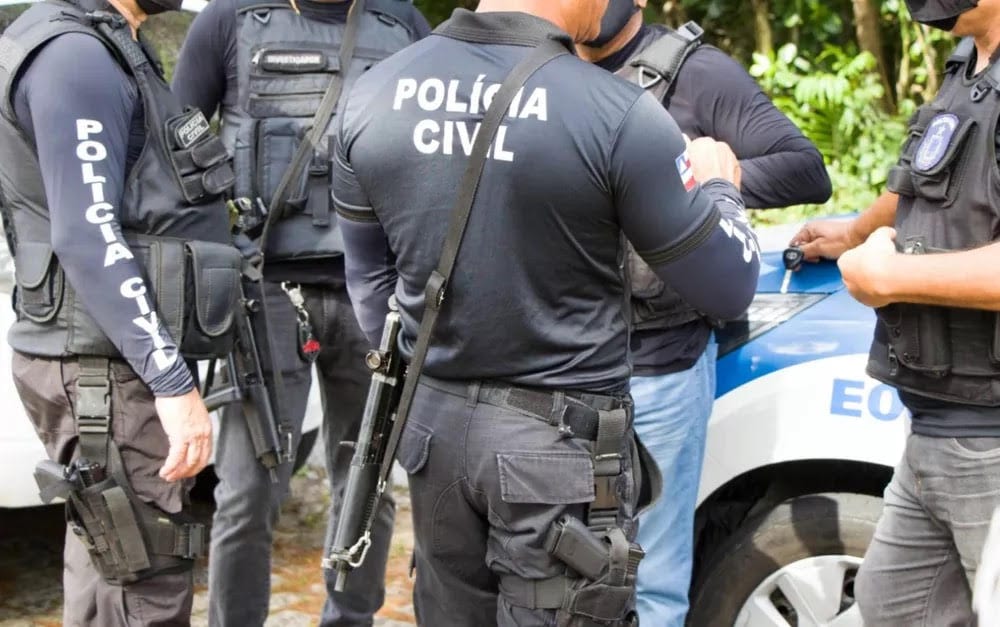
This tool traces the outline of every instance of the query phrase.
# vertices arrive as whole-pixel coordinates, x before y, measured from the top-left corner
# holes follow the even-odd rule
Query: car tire
[[[828,563],[840,556],[854,564],[859,563],[873,535],[882,507],[882,499],[868,495],[841,493],[826,493],[801,496],[788,500],[771,510],[748,520],[718,548],[701,573],[691,594],[692,601],[687,624],[691,627],[728,627],[739,623],[740,627],[757,627],[762,624],[774,625],[775,621],[756,621],[741,613],[753,595],[768,594],[769,583],[798,568],[824,560]],[[790,625],[796,625],[794,610],[779,589],[767,597]],[[856,566],[850,566],[844,573],[840,614],[853,604],[853,581]]]

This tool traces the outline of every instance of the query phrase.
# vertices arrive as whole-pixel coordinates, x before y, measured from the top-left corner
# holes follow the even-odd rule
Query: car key
[[[780,289],[780,294],[786,294],[788,290],[792,274],[800,268],[804,259],[804,252],[799,248],[794,246],[785,249],[783,253],[783,263],[786,269]]]

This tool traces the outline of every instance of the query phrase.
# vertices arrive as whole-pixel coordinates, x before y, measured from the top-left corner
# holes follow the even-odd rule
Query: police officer
[[[738,189],[738,162],[726,146],[707,138],[695,140],[687,151],[680,131],[653,97],[570,54],[573,42],[595,38],[606,3],[601,0],[482,0],[476,13],[460,9],[430,37],[387,60],[358,81],[347,105],[334,156],[334,195],[345,236],[348,286],[363,329],[373,340],[379,334],[389,295],[396,295],[402,317],[401,350],[410,359],[424,302],[424,288],[440,254],[451,209],[483,112],[512,68],[542,42],[554,38],[568,50],[536,71],[516,96],[490,150],[466,232],[399,449],[399,461],[409,474],[415,523],[416,611],[421,625],[623,625],[634,601],[634,578],[613,584],[595,568],[588,576],[543,546],[576,524],[635,535],[635,509],[630,457],[616,460],[610,475],[603,463],[631,445],[627,313],[624,299],[622,230],[658,275],[703,311],[725,319],[743,312],[754,292],[759,262]],[[619,437],[597,437],[612,425],[620,417]],[[603,525],[596,519],[610,504],[613,517]]]
[[[45,499],[66,497],[69,522],[64,555],[64,622],[68,625],[184,624],[190,621],[193,559],[204,552],[206,533],[186,516],[189,481],[210,459],[211,423],[185,358],[221,357],[231,350],[232,313],[237,303],[241,257],[230,241],[228,213],[219,194],[233,184],[233,170],[224,148],[202,115],[183,110],[168,91],[159,62],[137,30],[147,15],[180,7],[174,0],[49,1],[33,6],[9,27],[0,40],[0,177],[7,239],[16,260],[16,320],[7,338],[14,350],[12,373],[27,413],[54,462],[43,462],[36,473]]]
[[[717,347],[712,337],[712,322],[662,283],[634,253],[630,253],[633,334],[631,344],[634,372],[630,387],[636,406],[635,426],[637,435],[656,460],[664,479],[662,499],[642,516],[638,540],[647,553],[639,570],[637,609],[644,625],[682,626],[687,612],[693,558],[694,518],[708,422],[715,394],[715,364]],[[703,43],[701,30],[693,22],[676,31],[665,26],[643,24],[641,11],[647,0],[610,0],[598,37],[578,47],[580,56],[649,90],[671,114],[688,137],[710,137],[729,144],[740,161],[742,175],[741,191],[747,207],[766,208],[827,201],[832,187],[819,152],[772,103],[740,65],[717,48]],[[664,168],[670,165],[666,158],[660,158]]]
[[[211,116],[218,110],[222,119],[222,138],[234,156],[238,177],[235,194],[252,206],[272,204],[273,193],[288,168],[298,140],[311,124],[324,91],[338,69],[340,48],[345,39],[351,1],[293,0],[215,0],[195,19],[180,54],[172,85],[179,98]],[[329,522],[333,529],[352,450],[339,443],[356,439],[369,380],[363,357],[368,345],[357,324],[344,286],[342,246],[336,220],[331,217],[329,175],[325,147],[321,145],[289,204],[294,205],[270,230],[264,271],[269,330],[282,376],[280,418],[290,425],[296,447],[299,440],[315,360],[324,408],[323,436],[333,497]],[[267,615],[270,585],[270,557],[274,525],[289,484],[291,469],[286,463],[276,485],[255,458],[247,426],[231,408],[222,421],[215,467],[218,477],[209,574],[210,622],[214,625],[262,625]],[[323,625],[369,625],[383,601],[385,569],[396,507],[388,490],[375,524],[375,547],[361,572],[352,577],[345,592],[334,591],[333,579],[326,570],[328,598],[322,613]],[[408,0],[367,0],[355,8],[361,11],[353,60],[346,72],[347,85],[372,65],[430,32],[426,21]]]
[[[913,116],[899,162],[889,171],[889,192],[856,220],[845,224],[814,222],[796,236],[810,255],[837,256],[847,289],[862,303],[876,308],[877,323],[868,366],[869,375],[895,387],[913,418],[903,457],[885,493],[884,510],[856,581],[856,598],[866,625],[974,625],[969,590],[976,576],[992,513],[1000,503],[1000,306],[995,270],[1000,253],[1000,182],[996,127],[1000,114],[1000,66],[995,61],[999,44],[1000,0],[907,1],[913,20],[965,37],[948,60],[940,93]],[[864,242],[844,253],[855,237]]]

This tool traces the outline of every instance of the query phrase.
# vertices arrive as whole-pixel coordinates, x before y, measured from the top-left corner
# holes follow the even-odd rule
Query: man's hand
[[[688,141],[687,148],[688,157],[691,163],[694,177],[700,184],[715,178],[720,178],[730,182],[739,189],[741,182],[741,170],[739,161],[728,144],[724,142],[720,142],[708,137],[701,137],[692,141]]]
[[[894,302],[890,297],[893,274],[891,264],[897,253],[894,241],[897,232],[891,227],[880,227],[869,237],[865,243],[844,253],[839,259],[838,264],[845,284],[851,295],[860,302],[870,307],[881,307]]]
[[[212,425],[206,408],[197,388],[181,396],[171,397],[156,397],[155,402],[156,410],[169,442],[169,451],[164,464],[159,473],[160,477],[171,482],[194,476],[206,466],[212,453]]]
[[[847,251],[860,245],[864,240],[858,237],[853,226],[853,220],[820,220],[811,222],[803,226],[791,240],[791,245],[799,247],[803,251],[806,261],[816,261],[821,258],[832,259],[838,259]]]

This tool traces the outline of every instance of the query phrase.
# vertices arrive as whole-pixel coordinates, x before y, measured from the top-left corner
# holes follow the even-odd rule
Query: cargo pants
[[[263,625],[269,612],[272,537],[282,501],[287,497],[292,465],[283,463],[273,484],[267,471],[256,459],[244,418],[238,406],[223,410],[214,469],[221,480],[214,493],[217,507],[213,522],[209,570],[209,621],[212,626],[249,627]],[[357,323],[345,289],[303,285],[302,290],[314,333],[322,347],[316,364],[324,415],[322,429],[332,496],[326,542],[329,550],[353,451],[340,442],[356,440],[371,376],[363,364],[368,345]],[[332,572],[322,571],[328,595],[320,622],[325,627],[371,626],[373,615],[383,604],[385,571],[396,509],[389,490],[380,505],[373,530],[373,545],[363,566],[350,576],[345,592],[335,592]],[[298,447],[312,378],[312,366],[299,356],[296,312],[278,283],[264,282],[269,318],[268,328],[282,375],[280,418],[292,425],[294,450]],[[316,577],[322,576],[317,563]]]
[[[93,566],[83,543],[67,528],[65,543],[63,583],[64,596],[63,625],[71,626],[117,627],[122,626],[177,626],[189,624],[193,598],[192,572],[163,574],[122,586],[106,583]],[[169,483],[157,476],[169,449],[168,441],[157,416],[151,391],[123,361],[111,361],[111,436],[120,450],[126,474],[136,495],[145,502],[174,515],[186,507],[188,493],[194,480]],[[15,352],[12,363],[13,378],[26,411],[52,460],[67,466],[77,455],[77,425],[73,412],[79,368],[75,359],[35,357]]]
[[[422,376],[399,448],[398,461],[408,473],[414,520],[416,576],[414,602],[418,624],[429,627],[462,627],[491,625],[531,627],[556,626],[557,609],[527,607],[518,591],[543,580],[569,575],[566,565],[546,551],[543,544],[552,524],[565,514],[582,519],[595,494],[595,474],[592,459],[592,442],[573,436],[558,419],[565,405],[578,402],[555,393],[550,410],[534,412],[498,399],[495,388],[486,400],[484,383],[443,381]],[[614,486],[620,505],[616,521],[630,541],[635,537],[636,480],[633,474],[634,439],[630,427],[622,441],[623,468]],[[634,585],[628,607],[634,607]]]

